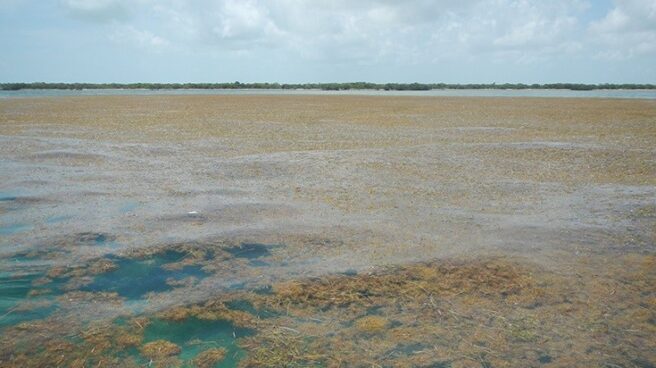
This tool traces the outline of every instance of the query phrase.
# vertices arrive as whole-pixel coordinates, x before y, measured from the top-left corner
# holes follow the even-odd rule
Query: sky
[[[0,82],[234,82],[269,82],[292,83],[366,81],[370,82],[521,83],[656,83],[656,0],[243,0],[0,0]]]

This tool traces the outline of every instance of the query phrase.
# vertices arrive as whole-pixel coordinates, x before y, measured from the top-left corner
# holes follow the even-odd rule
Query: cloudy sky
[[[217,82],[221,81],[320,82],[334,81],[487,83],[515,82],[656,83],[656,0],[260,0],[0,0],[0,82],[33,81],[64,82]]]

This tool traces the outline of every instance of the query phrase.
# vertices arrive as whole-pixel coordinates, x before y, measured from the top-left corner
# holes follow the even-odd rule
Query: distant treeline
[[[512,89],[516,90],[529,89],[560,89],[584,91],[606,89],[656,89],[656,84],[587,84],[565,83],[537,84],[512,84],[508,83],[500,84],[495,83],[489,84],[457,84],[435,83],[384,83],[386,84],[362,82],[338,83],[314,83],[292,84],[268,83],[242,83],[238,82],[226,83],[131,83],[127,84],[117,83],[50,83],[37,82],[33,83],[0,83],[0,89],[8,91],[27,89],[50,89],[71,90],[94,89],[148,89],[152,90],[167,89],[294,89],[343,90],[376,90],[415,91],[441,89]]]

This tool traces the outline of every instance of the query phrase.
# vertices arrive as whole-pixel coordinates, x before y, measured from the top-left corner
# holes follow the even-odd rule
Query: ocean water
[[[34,90],[0,91],[0,98],[37,97],[81,96],[166,95],[327,95],[400,96],[432,96],[455,97],[540,97],[563,98],[591,98],[636,99],[656,99],[656,90],[598,90],[584,91],[562,90],[533,89],[517,90],[485,89],[453,89],[422,91],[400,91],[366,90],[330,91],[316,90],[281,90],[235,89],[181,89],[167,90],[115,89],[93,89],[89,90]]]

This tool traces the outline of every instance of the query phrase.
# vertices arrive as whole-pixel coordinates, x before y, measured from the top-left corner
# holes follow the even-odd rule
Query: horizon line
[[[646,83],[575,83],[571,82],[543,83],[450,83],[439,82],[433,83],[409,82],[393,82],[379,83],[358,81],[354,82],[326,82],[292,83],[270,82],[236,82],[131,82],[127,83],[107,82],[96,83],[90,82],[0,82],[0,90],[7,91],[12,91],[36,89],[74,90],[85,89],[149,89],[153,90],[162,89],[309,89],[332,90],[413,90],[466,89],[555,89],[578,90],[619,89],[656,89],[656,84]]]

